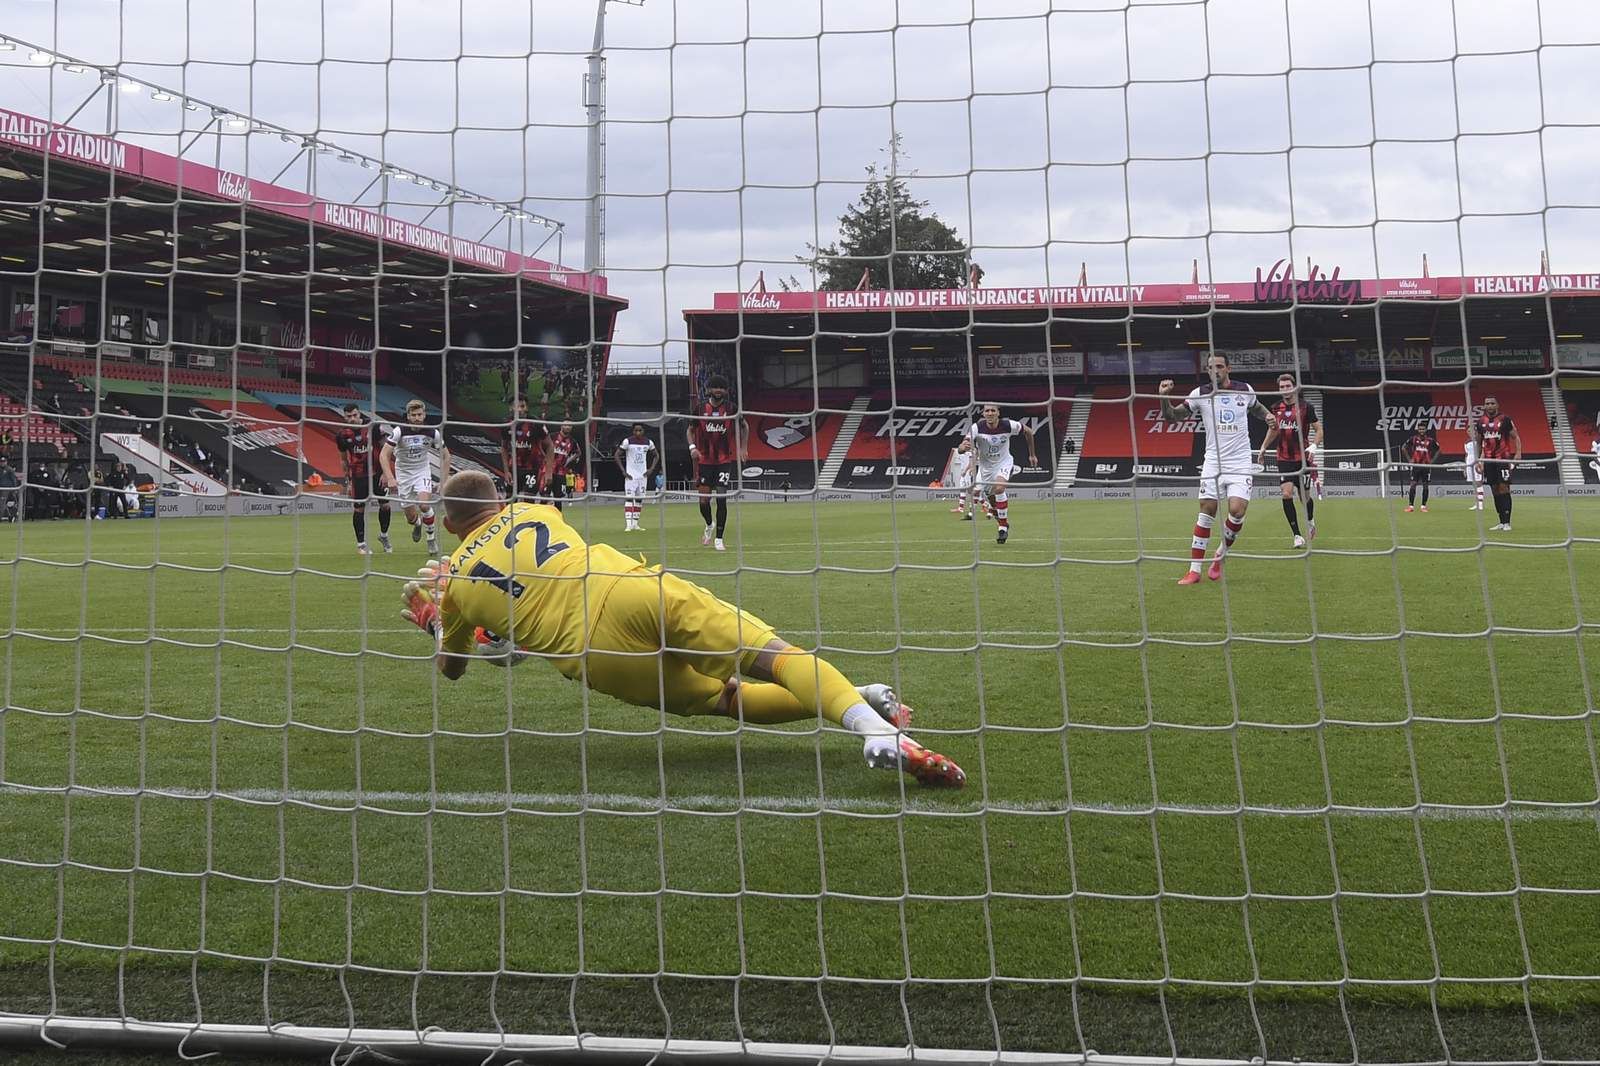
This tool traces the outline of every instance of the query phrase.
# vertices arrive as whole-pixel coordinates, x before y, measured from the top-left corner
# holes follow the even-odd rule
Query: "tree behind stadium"
[[[864,167],[869,181],[859,198],[839,218],[839,240],[824,246],[806,245],[810,254],[796,258],[814,268],[821,290],[847,290],[859,288],[945,289],[966,287],[970,257],[957,231],[929,210],[929,201],[914,198],[905,184],[905,177],[915,176],[898,165],[903,155],[898,134],[884,152],[892,152],[896,164],[885,174],[876,163]],[[864,270],[871,275],[867,284],[862,284]]]

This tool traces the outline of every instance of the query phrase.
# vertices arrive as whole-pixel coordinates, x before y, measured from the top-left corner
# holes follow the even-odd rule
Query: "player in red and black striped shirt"
[[[1410,465],[1410,472],[1407,513],[1411,513],[1415,509],[1418,486],[1422,488],[1421,508],[1424,513],[1428,511],[1432,467],[1439,452],[1439,446],[1432,429],[1419,426],[1401,449],[1401,460]]]
[[[738,457],[744,452],[744,426],[728,393],[728,381],[718,374],[707,379],[707,396],[687,432],[691,456],[697,465],[701,515],[706,524],[701,544],[714,544],[716,551],[725,551],[723,536],[727,522],[727,493],[736,486]],[[715,516],[713,520],[712,497],[715,493]]]
[[[552,449],[550,438],[545,426],[528,418],[528,407],[526,399],[518,398],[515,405],[515,418],[501,443],[501,457],[514,498],[530,502],[539,502],[542,495],[545,471],[549,469]]]
[[[1490,486],[1500,522],[1490,528],[1499,531],[1510,531],[1512,506],[1511,487],[1512,463],[1522,460],[1522,445],[1519,434],[1510,417],[1501,413],[1497,397],[1489,396],[1483,399],[1482,414],[1473,424],[1473,435],[1478,444],[1479,465],[1485,481]]]
[[[563,424],[550,439],[550,451],[549,502],[559,511],[563,508],[562,500],[571,495],[572,487],[582,459],[580,447],[570,424]]]
[[[381,427],[369,421],[354,403],[345,404],[343,412],[347,427],[339,432],[336,443],[343,460],[348,491],[353,501],[352,519],[358,552],[364,555],[371,554],[365,535],[367,502],[371,494],[376,448],[381,447]],[[388,534],[391,521],[391,505],[387,496],[379,494],[378,498],[380,531],[379,540],[385,552],[393,551]]]
[[[1257,462],[1264,466],[1266,450],[1276,442],[1276,459],[1284,513],[1293,535],[1293,547],[1301,548],[1316,535],[1315,513],[1315,495],[1309,483],[1314,476],[1316,450],[1322,445],[1323,427],[1314,408],[1300,397],[1294,374],[1284,373],[1279,376],[1278,384],[1282,399],[1273,410],[1274,422],[1263,441]],[[1306,507],[1308,537],[1302,537],[1294,498],[1297,489]]]

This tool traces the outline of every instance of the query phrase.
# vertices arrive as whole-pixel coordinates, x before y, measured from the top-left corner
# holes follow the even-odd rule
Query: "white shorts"
[[[1253,473],[1220,473],[1212,468],[1207,467],[1202,470],[1199,488],[1199,499],[1204,500],[1215,500],[1225,498],[1238,498],[1248,500],[1252,497],[1253,481]]]
[[[643,475],[636,477],[625,477],[625,496],[632,498],[644,497],[647,492],[647,478]]]
[[[431,470],[413,472],[397,471],[398,488],[396,495],[398,502],[406,506],[417,503],[424,495],[431,495],[434,490],[434,480]]]
[[[986,488],[994,485],[997,481],[1002,479],[1009,481],[1017,469],[1013,458],[1007,457],[1003,462],[992,467],[979,466],[977,470],[976,483]]]

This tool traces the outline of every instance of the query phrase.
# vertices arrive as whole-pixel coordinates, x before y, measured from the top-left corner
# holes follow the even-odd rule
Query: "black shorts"
[[[376,484],[376,491],[374,491],[376,480],[372,475],[364,474],[357,474],[350,477],[349,494],[353,501],[364,504],[371,496],[381,503],[388,502],[380,484]]]
[[[1425,484],[1431,484],[1432,467],[1413,465],[1410,470],[1410,481],[1414,483]]]
[[[1499,485],[1510,486],[1512,479],[1512,464],[1508,461],[1484,461],[1484,482],[1492,488]]]
[[[698,471],[698,484],[719,493],[729,492],[734,486],[734,464],[729,463],[721,464],[700,464]]]
[[[517,475],[517,482],[515,494],[517,499],[526,502],[536,502],[540,494],[538,473],[533,471],[524,471]]]
[[[1309,472],[1301,460],[1288,460],[1280,458],[1277,462],[1277,472],[1280,484],[1292,484],[1299,486],[1303,483]]]
[[[567,494],[566,474],[555,474],[550,478],[548,491],[547,495],[551,498],[558,499],[566,498]]]

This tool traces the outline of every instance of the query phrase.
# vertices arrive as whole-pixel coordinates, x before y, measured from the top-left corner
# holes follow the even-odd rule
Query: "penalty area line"
[[[1230,633],[1201,630],[1151,630],[1145,631],[1098,629],[937,629],[825,628],[821,630],[806,624],[783,625],[775,624],[780,632],[798,636],[939,637],[987,638],[1004,637],[1034,637],[1067,640],[1086,638],[1193,638],[1219,642],[1227,637],[1300,641],[1315,637],[1360,639],[1399,636],[1397,631],[1326,631],[1287,634],[1282,631],[1234,631]],[[228,639],[236,635],[276,635],[299,634],[347,636],[409,634],[417,632],[415,627],[262,627],[145,627],[94,627],[86,630],[70,627],[24,627],[0,632],[0,639],[13,636],[140,636],[159,638],[168,635],[209,635],[217,639]],[[1478,632],[1459,635],[1477,637]]]

